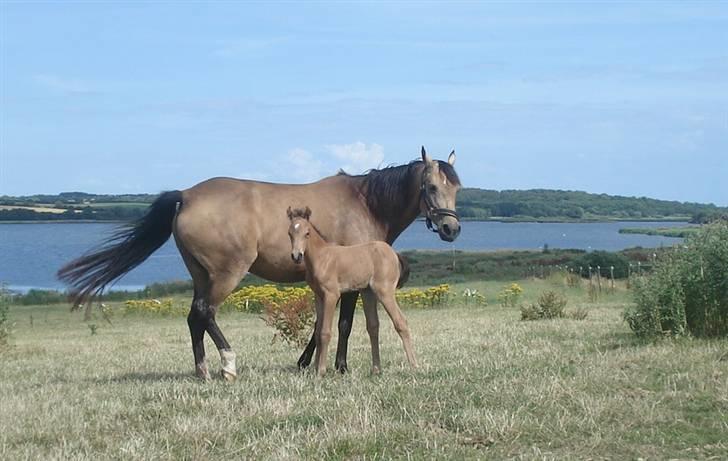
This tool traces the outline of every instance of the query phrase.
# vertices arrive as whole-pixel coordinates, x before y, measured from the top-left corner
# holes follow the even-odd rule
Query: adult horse
[[[303,185],[276,184],[227,178],[213,178],[182,191],[166,191],[155,200],[142,218],[119,231],[102,246],[69,263],[58,271],[59,278],[70,285],[74,303],[85,303],[142,262],[167,241],[171,233],[193,280],[194,294],[188,318],[197,377],[209,379],[203,339],[205,332],[210,335],[220,354],[223,378],[230,380],[236,377],[235,355],[215,320],[217,309],[248,272],[275,282],[297,282],[305,279],[305,269],[291,260],[286,207],[310,206],[314,211],[312,222],[331,243],[349,245],[376,240],[392,243],[421,212],[425,215],[428,227],[436,231],[442,240],[453,241],[460,232],[459,218],[454,209],[460,182],[454,169],[455,155],[451,153],[447,162],[432,160],[422,147],[422,159],[405,165],[373,170],[363,175],[353,176],[341,174]],[[346,371],[347,346],[358,292],[342,295],[336,369]],[[309,365],[315,346],[315,334],[299,360],[299,367]]]

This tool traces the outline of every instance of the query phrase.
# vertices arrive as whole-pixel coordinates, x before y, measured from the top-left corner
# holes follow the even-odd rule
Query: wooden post
[[[597,266],[597,281],[599,293],[601,293],[602,289],[601,280],[601,267],[599,266]]]
[[[614,266],[610,266],[610,276],[611,282],[610,280],[611,288],[613,291],[615,287],[614,282]]]

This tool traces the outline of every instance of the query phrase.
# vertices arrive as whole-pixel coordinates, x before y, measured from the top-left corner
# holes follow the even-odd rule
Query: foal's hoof
[[[228,382],[233,382],[237,379],[237,374],[223,369],[222,371],[221,369],[221,375],[224,380]]]
[[[377,366],[373,366],[371,369],[371,374],[374,375],[380,375],[381,373],[381,369],[378,367]]]
[[[348,367],[346,363],[347,362],[344,362],[336,364],[336,369],[339,373],[344,374],[346,374],[348,371]]]

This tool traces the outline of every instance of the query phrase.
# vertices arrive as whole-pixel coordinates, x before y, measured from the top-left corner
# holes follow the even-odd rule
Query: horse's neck
[[[420,192],[422,181],[423,168],[418,167],[413,170],[409,178],[409,182],[406,187],[406,195],[402,200],[402,212],[389,222],[385,223],[387,227],[387,234],[386,239],[390,244],[420,215]]]

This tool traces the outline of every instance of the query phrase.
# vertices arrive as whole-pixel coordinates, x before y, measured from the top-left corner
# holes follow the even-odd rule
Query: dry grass
[[[228,314],[219,321],[238,354],[239,381],[202,383],[192,378],[192,356],[184,318],[118,317],[111,326],[99,319],[97,333],[92,336],[80,317],[61,307],[14,307],[14,348],[2,353],[0,373],[0,459],[103,458],[144,459],[272,458],[277,459],[449,458],[456,459],[638,459],[728,459],[728,341],[671,340],[639,343],[620,319],[624,296],[604,297],[599,304],[584,304],[576,294],[570,306],[586,306],[588,319],[520,322],[518,309],[459,307],[407,311],[421,367],[414,371],[407,368],[400,343],[389,322],[382,318],[383,376],[369,376],[369,349],[362,313],[357,313],[349,361],[353,373],[344,377],[331,373],[323,379],[297,372],[293,366],[299,351],[270,340],[274,332],[253,314]],[[526,282],[526,300],[550,282]],[[210,370],[220,369],[217,356],[208,340]]]

